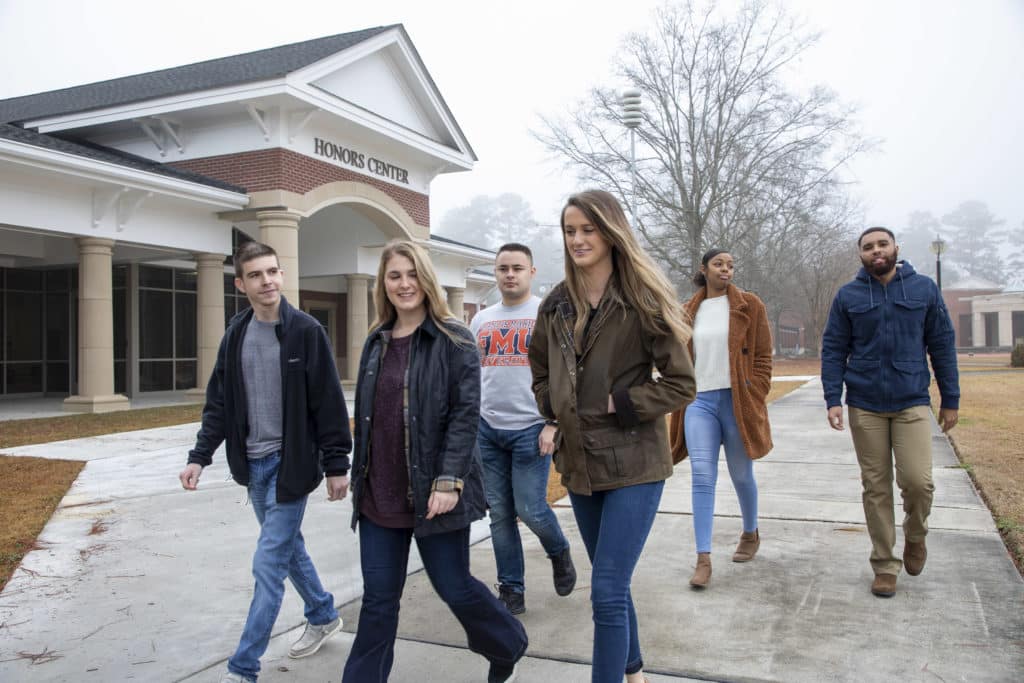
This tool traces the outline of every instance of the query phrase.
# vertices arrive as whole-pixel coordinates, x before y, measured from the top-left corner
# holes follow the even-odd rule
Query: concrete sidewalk
[[[687,586],[694,561],[689,465],[685,461],[667,483],[659,514],[632,584],[650,682],[682,680],[749,681],[1015,681],[1024,678],[1024,583],[1011,563],[990,517],[941,433],[934,436],[936,496],[931,522],[928,567],[920,577],[901,576],[896,597],[886,601],[870,595],[869,541],[862,522],[859,473],[848,433],[834,433],[826,424],[819,383],[814,381],[770,406],[776,450],[755,465],[760,491],[762,549],[753,563],[728,562],[740,531],[738,509],[723,459],[717,504],[711,588],[698,593]],[[29,554],[0,597],[0,681],[217,681],[237,641],[251,592],[250,560],[257,527],[243,490],[228,480],[220,453],[194,494],[181,491],[176,478],[197,425],[14,449],[6,452],[90,461],[41,536],[41,548]],[[328,504],[320,491],[311,498],[303,533],[325,583],[342,607],[346,633],[335,637],[315,657],[290,661],[285,652],[301,632],[303,608],[289,588],[260,681],[338,681],[358,618],[360,583],[356,537],[349,529],[349,503]],[[589,604],[589,568],[569,507],[560,504],[557,512],[571,541],[581,580],[570,597],[557,598],[550,582],[550,565],[535,538],[526,531],[527,611],[523,618],[532,643],[520,670],[520,681],[588,681],[592,634]],[[465,649],[464,633],[431,589],[414,553],[406,589],[392,681],[483,681],[487,663]],[[477,523],[471,554],[475,576],[493,584],[494,563],[485,523]]]

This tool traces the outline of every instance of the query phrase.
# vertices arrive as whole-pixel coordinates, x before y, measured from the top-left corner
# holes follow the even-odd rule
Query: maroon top
[[[376,385],[366,490],[361,499],[360,512],[377,525],[388,528],[414,528],[414,510],[408,499],[409,478],[405,453],[404,386],[412,335],[404,337],[390,340],[379,370]]]

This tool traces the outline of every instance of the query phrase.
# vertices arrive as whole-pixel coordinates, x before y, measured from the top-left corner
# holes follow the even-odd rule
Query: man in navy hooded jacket
[[[842,391],[845,383],[849,422],[862,476],[864,512],[873,547],[870,560],[875,576],[871,589],[879,598],[893,596],[900,567],[916,577],[923,569],[927,555],[925,539],[934,488],[932,478],[929,356],[941,396],[939,423],[945,433],[958,422],[959,390],[954,331],[940,291],[932,279],[917,273],[909,263],[900,260],[894,234],[888,228],[876,227],[865,230],[857,241],[863,266],[854,280],[841,288],[834,299],[822,342],[822,379],[830,427],[843,430]],[[903,525],[905,543],[902,560],[893,553],[896,540],[892,481],[894,460],[905,513]]]

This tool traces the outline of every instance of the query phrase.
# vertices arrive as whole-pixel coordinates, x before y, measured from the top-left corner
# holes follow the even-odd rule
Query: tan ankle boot
[[[759,548],[760,541],[759,532],[756,528],[754,532],[743,532],[738,545],[732,559],[735,562],[746,562],[752,560]]]
[[[690,585],[695,588],[705,588],[709,583],[712,571],[710,553],[698,553],[696,567],[693,575],[690,581]]]

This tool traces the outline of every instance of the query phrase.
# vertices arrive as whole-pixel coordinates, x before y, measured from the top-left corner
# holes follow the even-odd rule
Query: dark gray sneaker
[[[503,603],[511,615],[518,615],[526,612],[525,603],[525,594],[514,591],[511,587],[503,585],[498,585],[499,594],[498,599]]]
[[[559,596],[567,596],[572,592],[576,584],[577,576],[570,552],[568,547],[558,555],[550,558],[552,563],[553,571],[553,581],[556,592]]]

